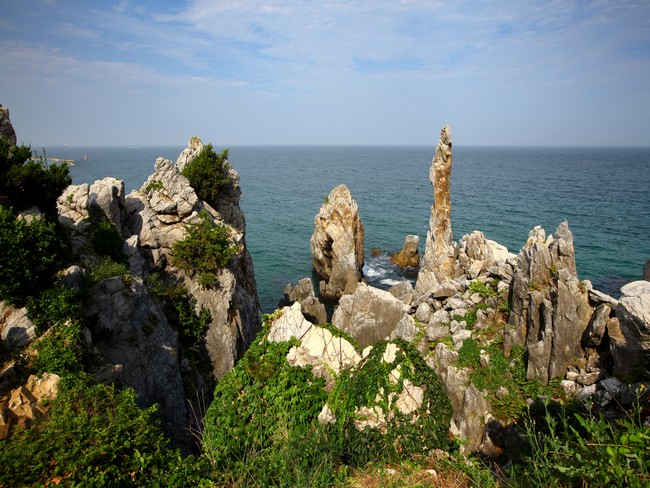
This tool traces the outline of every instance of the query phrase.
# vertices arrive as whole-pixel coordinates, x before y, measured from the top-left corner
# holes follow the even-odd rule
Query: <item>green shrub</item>
[[[227,481],[246,486],[330,486],[337,475],[335,471],[336,461],[334,450],[330,449],[327,438],[321,431],[316,420],[328,395],[323,389],[324,379],[312,377],[311,370],[290,366],[286,358],[287,352],[296,343],[271,343],[262,338],[262,333],[235,367],[221,379],[215,390],[214,399],[206,415],[203,430],[203,450],[217,473]]]
[[[163,306],[165,314],[171,326],[178,331],[182,346],[189,349],[199,341],[203,340],[212,320],[210,312],[207,308],[202,307],[197,312],[196,299],[191,296],[183,285],[178,283],[165,283],[158,274],[153,273],[147,281],[147,286],[150,292]]]
[[[6,197],[14,208],[23,210],[35,205],[52,220],[56,220],[56,201],[66,187],[71,184],[67,163],[55,164],[49,164],[43,158],[33,160],[31,148],[26,146],[17,146],[11,147],[3,137],[0,141],[0,197]]]
[[[92,267],[91,275],[93,282],[97,283],[105,279],[118,276],[128,281],[130,278],[129,269],[127,265],[115,261],[109,257],[102,257],[96,265]]]
[[[57,374],[63,376],[78,373],[82,370],[83,362],[84,349],[81,324],[75,320],[69,320],[58,324],[51,328],[48,335],[41,338],[34,346],[38,354],[33,366],[34,371],[38,374],[48,372]]]
[[[398,349],[394,360],[388,364],[382,359],[389,343],[382,341],[375,344],[369,355],[352,371],[343,370],[327,401],[336,418],[336,423],[332,428],[338,446],[342,451],[344,462],[354,466],[360,466],[372,461],[393,461],[411,455],[427,455],[435,449],[449,450],[449,425],[451,417],[451,405],[436,374],[424,361],[421,355],[409,344],[401,340],[397,340]],[[393,397],[402,393],[405,380],[424,389],[424,400],[413,416],[401,414]],[[362,406],[382,408],[387,422],[386,433],[367,427],[359,432],[354,425],[354,421],[359,419],[354,410]],[[390,372],[397,368],[401,371],[397,381],[392,380]]]
[[[644,406],[642,402],[638,402],[625,418],[613,422],[594,412],[570,415],[562,408],[556,415],[550,411],[548,402],[544,404],[545,412],[538,423],[531,415],[526,418],[525,430],[532,447],[522,466],[515,466],[511,473],[517,486],[542,486],[552,480],[554,486],[575,486],[608,487],[612,486],[645,487],[650,485],[650,426],[644,424],[642,413]]]
[[[174,243],[172,249],[172,260],[174,265],[193,275],[198,274],[199,282],[203,287],[214,287],[218,281],[217,275],[220,269],[227,265],[240,248],[231,241],[228,227],[214,223],[207,212],[203,211],[200,214],[200,221],[187,227],[187,236],[183,239]]]
[[[86,381],[68,379],[60,383],[58,396],[51,404],[51,409],[44,419],[31,428],[15,433],[10,439],[0,442],[0,486],[46,486],[63,483],[68,486],[195,486],[205,484],[204,472],[206,464],[192,457],[183,459],[178,452],[169,450],[158,422],[152,418],[155,407],[143,410],[137,406],[135,393],[130,388],[120,391],[110,386],[94,385]]]
[[[77,300],[74,291],[62,285],[54,285],[53,287],[45,291],[37,297],[29,297],[26,304],[28,314],[35,326],[38,333],[41,334],[57,323],[78,317],[79,313]]]
[[[52,223],[48,223],[45,219],[35,220],[29,225],[23,217],[17,217],[7,208],[0,204],[0,274],[0,299],[5,300],[17,306],[23,306],[28,297],[37,295],[52,285],[56,274],[65,259],[67,245],[56,225]]]
[[[208,144],[191,162],[186,165],[181,174],[187,178],[199,197],[211,204],[217,201],[217,199],[222,190],[230,182],[229,171],[230,167],[227,161],[228,157],[228,150],[226,149],[219,155],[214,152],[212,144]]]
[[[126,265],[128,262],[127,256],[122,252],[124,241],[112,222],[105,220],[93,222],[91,229],[91,244],[94,252],[101,257],[108,257],[114,262]]]

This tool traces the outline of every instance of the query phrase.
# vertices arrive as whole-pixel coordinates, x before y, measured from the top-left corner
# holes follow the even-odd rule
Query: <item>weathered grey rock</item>
[[[310,322],[306,320],[301,311],[301,307],[299,302],[295,302],[291,307],[284,307],[280,317],[275,320],[271,326],[269,333],[267,337],[270,342],[288,342],[293,336],[300,341],[303,337],[312,326]]]
[[[443,324],[449,324],[451,320],[451,317],[448,311],[444,309],[440,309],[433,313],[430,319],[429,324],[433,326]]]
[[[607,304],[603,303],[597,307],[593,314],[593,315],[583,337],[583,344],[587,347],[595,348],[600,345],[607,329],[607,324],[612,310]]]
[[[635,401],[635,397],[627,384],[615,377],[611,377],[602,380],[597,385],[600,390],[605,391],[620,405],[624,407],[628,407]]]
[[[438,325],[429,324],[427,327],[427,336],[430,342],[434,342],[444,338],[450,336],[450,329],[449,325],[442,324]]]
[[[74,231],[78,232],[82,232],[88,229],[90,225],[89,220],[90,215],[89,208],[89,196],[90,186],[86,183],[78,185],[70,185],[57,200],[57,209],[59,216],[59,222]]]
[[[582,338],[591,320],[593,309],[589,302],[588,283],[581,283],[577,278],[573,248],[573,237],[567,223],[562,222],[554,235],[546,239],[544,230],[537,226],[530,232],[528,240],[518,255],[515,273],[512,281],[510,327],[504,338],[504,349],[507,355],[514,344],[525,345],[528,349],[528,379],[546,382],[557,377],[563,378],[569,367],[577,364],[586,357],[581,345]]]
[[[292,347],[287,356],[288,363],[293,366],[304,367],[311,364],[314,376],[324,378],[326,383],[325,390],[330,392],[341,369],[355,367],[360,362],[361,357],[350,342],[340,337],[334,337],[329,330],[312,325],[300,339],[300,345]]]
[[[426,245],[416,285],[416,291],[419,296],[429,294],[437,283],[454,276],[455,252],[452,239],[451,216],[450,181],[452,165],[452,144],[449,127],[445,125],[442,130],[432,163],[429,176],[434,192],[434,203],[431,208],[431,213],[429,229],[427,233]]]
[[[396,328],[392,332],[389,337],[391,340],[396,338],[400,338],[408,342],[413,341],[417,334],[418,330],[414,318],[410,314],[405,314],[397,324]]]
[[[140,191],[147,199],[149,206],[158,218],[167,216],[166,223],[174,223],[186,218],[195,210],[199,201],[198,197],[186,178],[180,174],[179,168],[170,161],[163,158],[158,158],[155,163],[155,171],[143,185]]]
[[[588,292],[590,301],[594,302],[597,305],[604,304],[609,305],[610,309],[615,310],[618,306],[618,300],[604,293],[589,287]]]
[[[508,276],[512,276],[512,269],[508,263],[517,256],[508,252],[507,248],[494,241],[486,239],[482,232],[478,231],[473,231],[472,233],[462,237],[458,244],[458,259],[456,263],[456,275],[467,274],[471,280],[479,276],[482,272],[491,270],[499,275]]]
[[[9,109],[5,107],[0,104],[0,138],[6,139],[10,146],[15,146],[17,142],[16,134],[12,124],[11,123],[9,115]]]
[[[198,156],[205,146],[199,136],[191,136],[188,141],[188,145],[181,153],[177,159],[176,164],[180,173],[181,173],[187,164]]]
[[[107,220],[113,223],[118,231],[122,230],[123,213],[125,194],[125,189],[124,182],[115,178],[108,177],[90,184],[88,196],[88,209],[90,213],[100,220]]]
[[[453,281],[447,279],[442,282],[435,285],[431,294],[435,298],[445,298],[452,297],[458,293],[458,288]]]
[[[332,190],[314,220],[315,229],[310,241],[310,246],[313,257],[312,264],[315,271],[324,280],[320,282],[321,297],[339,299],[342,295],[353,293],[357,285],[363,278],[364,248],[364,231],[356,202],[345,185],[339,185]]]
[[[25,308],[19,308],[17,309],[12,307],[4,301],[0,301],[0,328],[3,345],[9,348],[21,348],[32,342],[36,336],[36,332],[34,324],[29,317]]]
[[[407,306],[388,292],[360,283],[353,295],[345,295],[340,299],[339,306],[334,313],[332,320],[333,325],[348,333],[363,347],[373,344],[390,336],[408,310]]]
[[[310,278],[302,278],[294,288],[290,283],[286,285],[284,291],[284,299],[279,303],[280,307],[289,306],[296,302],[300,303],[302,312],[306,319],[315,324],[327,323],[327,312],[324,304],[319,301],[315,294],[313,286]]]
[[[392,286],[387,291],[407,305],[409,305],[413,302],[414,294],[415,293],[412,285],[408,282],[401,282],[397,284]]]
[[[650,281],[634,281],[621,288],[621,296],[616,312],[620,327],[620,335],[610,332],[610,338],[612,338],[612,352],[614,359],[614,372],[615,376],[635,375],[641,370],[650,368]]]
[[[175,441],[176,445],[187,446],[190,441],[186,427],[188,420],[185,404],[185,393],[178,360],[179,346],[177,334],[172,330],[159,306],[152,300],[146,289],[139,280],[133,279],[127,285],[119,276],[100,281],[94,288],[92,306],[85,310],[87,315],[96,317],[95,330],[102,333],[93,334],[93,346],[100,356],[95,360],[99,370],[109,368],[117,372],[114,382],[120,385],[132,387],[138,395],[137,402],[144,408],[158,403],[158,414],[167,433]]]
[[[439,343],[432,354],[425,358],[427,364],[435,370],[436,374],[441,381],[446,394],[452,406],[453,418],[450,434],[462,436],[466,441],[462,448],[463,452],[475,452],[481,444],[490,406],[483,392],[478,391],[470,381],[468,369],[459,368],[454,365],[458,357],[458,353],[449,349],[445,344]]]
[[[415,317],[418,321],[425,324],[429,322],[431,317],[431,307],[426,301],[417,306]]]
[[[419,264],[420,258],[418,246],[419,246],[419,236],[415,235],[407,235],[402,249],[391,256],[391,261],[396,265],[402,267],[417,267]]]

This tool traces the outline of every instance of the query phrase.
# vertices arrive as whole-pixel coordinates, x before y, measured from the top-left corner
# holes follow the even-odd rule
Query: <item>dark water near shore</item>
[[[451,185],[454,240],[478,228],[516,254],[533,226],[542,225],[550,235],[562,220],[567,220],[574,235],[578,271],[580,279],[590,279],[597,288],[615,295],[623,283],[641,278],[644,263],[650,258],[650,148],[454,147]],[[313,229],[313,220],[329,191],[338,184],[345,183],[358,203],[365,229],[366,249],[366,275],[372,284],[385,287],[399,279],[415,279],[415,271],[402,272],[391,266],[386,254],[371,256],[370,250],[377,247],[385,253],[400,250],[406,234],[418,234],[423,253],[433,195],[428,176],[434,147],[299,146],[241,147],[230,147],[230,162],[240,174],[243,193],[241,204],[247,219],[247,241],[254,263],[261,304],[266,313],[275,308],[286,283],[311,275],[309,240]],[[47,147],[47,156],[76,160],[71,172],[74,183],[89,182],[108,176],[124,179],[128,192],[139,187],[152,172],[155,158],[161,156],[175,160],[183,147],[104,148]]]

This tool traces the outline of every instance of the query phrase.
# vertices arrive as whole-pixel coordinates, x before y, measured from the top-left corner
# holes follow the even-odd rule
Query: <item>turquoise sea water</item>
[[[452,225],[455,240],[477,228],[516,254],[533,226],[541,224],[549,235],[566,218],[574,235],[579,278],[591,280],[597,288],[615,295],[622,284],[641,277],[644,264],[650,257],[650,148],[455,147],[451,182],[452,202]],[[240,174],[243,193],[241,204],[247,218],[247,241],[254,263],[260,300],[265,313],[276,307],[286,283],[311,275],[309,240],[313,230],[313,220],[329,191],[338,184],[345,183],[358,203],[365,229],[366,259],[365,273],[370,283],[385,287],[399,279],[415,279],[415,270],[400,271],[391,266],[385,253],[400,250],[407,234],[418,234],[423,253],[433,195],[428,175],[435,147],[351,146],[235,146],[230,148],[230,162]],[[128,191],[139,188],[153,169],[154,158],[161,156],[175,160],[183,147],[101,148],[46,147],[47,156],[76,160],[71,172],[74,183],[91,182],[109,175],[123,179]],[[370,256],[371,248],[380,248],[385,254]]]

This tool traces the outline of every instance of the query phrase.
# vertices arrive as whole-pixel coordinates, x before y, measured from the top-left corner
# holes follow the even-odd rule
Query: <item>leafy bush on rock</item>
[[[174,242],[172,249],[172,259],[175,266],[192,274],[198,274],[199,283],[206,287],[211,287],[216,285],[218,281],[217,275],[220,269],[227,265],[240,248],[231,241],[228,228],[224,225],[215,224],[207,212],[203,211],[200,214],[200,222],[188,225],[186,237],[182,240]]]
[[[195,158],[186,165],[181,174],[187,178],[199,197],[211,204],[215,202],[223,189],[230,182],[229,172],[230,166],[228,163],[228,150],[226,149],[220,154],[215,153],[212,144],[207,144]]]

